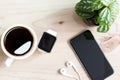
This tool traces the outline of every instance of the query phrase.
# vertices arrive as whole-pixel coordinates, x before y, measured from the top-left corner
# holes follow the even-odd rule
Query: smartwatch
[[[54,31],[50,29],[45,32],[43,34],[39,42],[38,47],[38,48],[40,51],[50,53],[56,41],[57,32]]]

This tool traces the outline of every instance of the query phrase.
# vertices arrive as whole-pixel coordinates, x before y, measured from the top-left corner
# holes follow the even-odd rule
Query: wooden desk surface
[[[73,61],[76,66],[78,69],[83,80],[89,80],[83,68],[76,57],[69,45],[69,40],[74,36],[83,31],[87,29],[90,29],[94,35],[98,43],[100,44],[102,39],[108,35],[111,34],[116,34],[113,32],[119,32],[120,28],[119,29],[120,23],[119,24],[120,19],[120,15],[118,16],[116,21],[115,22],[112,26],[110,32],[104,34],[98,33],[96,32],[96,28],[94,27],[89,27],[86,25],[84,23],[74,12],[74,8],[75,4],[80,0],[0,0],[0,36],[4,31],[5,29],[13,25],[20,24],[22,24],[30,26],[34,29],[37,35],[39,40],[43,32],[47,30],[48,29],[52,29],[58,32],[57,41],[52,52],[49,54],[45,54],[40,52],[36,50],[34,54],[30,57],[24,60],[17,60],[13,63],[11,67],[8,68],[4,66],[4,62],[7,57],[1,52],[0,55],[0,80],[75,80],[73,79],[62,76],[58,73],[58,69],[64,67],[65,67],[64,63],[69,60]],[[113,75],[106,79],[107,80],[119,80],[120,78],[120,45],[111,52],[105,52],[105,54],[107,58],[113,67],[115,71],[114,75]],[[67,69],[71,74],[76,75],[71,68],[67,68]]]

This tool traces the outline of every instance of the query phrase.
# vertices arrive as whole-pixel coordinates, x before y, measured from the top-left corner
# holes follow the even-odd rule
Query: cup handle
[[[8,67],[10,67],[14,60],[15,59],[11,58],[8,57],[5,62],[5,65]]]

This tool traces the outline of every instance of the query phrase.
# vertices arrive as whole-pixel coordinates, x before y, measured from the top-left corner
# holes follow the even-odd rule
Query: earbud
[[[76,67],[71,61],[67,61],[66,64],[67,67],[71,67],[76,71],[78,71]]]
[[[66,67],[72,67],[79,77],[79,80],[82,80],[80,75],[76,67],[71,61],[68,61],[65,63]],[[65,68],[61,68],[60,70],[59,68],[59,72],[60,74],[70,78],[74,78],[74,79],[78,80],[75,76],[67,74],[66,72],[67,72]]]
[[[60,73],[64,75],[66,72],[65,68],[61,68],[59,71]]]
[[[82,80],[78,71],[76,67],[71,61],[67,61],[66,64],[67,67],[72,67],[73,68],[75,72],[77,72],[78,75],[80,80]]]
[[[67,61],[66,64],[67,67],[71,67],[75,65],[71,62],[71,61]]]
[[[77,78],[75,76],[67,74],[66,72],[67,72],[65,68],[61,68],[59,71],[61,75],[71,78],[73,78],[77,80]]]

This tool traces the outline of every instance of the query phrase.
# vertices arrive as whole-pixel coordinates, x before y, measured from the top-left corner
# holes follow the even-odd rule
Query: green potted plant
[[[95,25],[98,25],[99,27],[97,29],[98,32],[102,32],[104,33],[108,31],[109,31],[110,27],[114,21],[116,17],[119,12],[119,8],[118,8],[119,6],[117,1],[115,0],[82,0],[76,4],[75,8],[75,12],[86,21],[91,24],[91,23]]]

